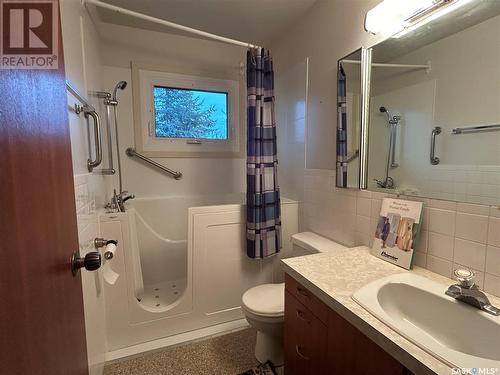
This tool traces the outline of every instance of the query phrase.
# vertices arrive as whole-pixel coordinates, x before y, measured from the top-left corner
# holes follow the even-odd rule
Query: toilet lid
[[[249,311],[257,315],[273,317],[284,316],[284,283],[279,284],[265,284],[254,287],[246,291],[243,295],[242,299],[243,307]]]

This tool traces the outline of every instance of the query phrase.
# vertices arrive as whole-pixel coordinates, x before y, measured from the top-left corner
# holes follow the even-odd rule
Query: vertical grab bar
[[[440,163],[440,159],[436,156],[435,155],[435,140],[436,136],[440,134],[442,130],[441,127],[437,126],[433,128],[431,135],[431,139],[430,156],[430,161],[431,165],[436,165]]]
[[[92,160],[91,157],[87,160],[87,165],[89,172],[92,172],[94,168],[100,165],[102,161],[102,152],[101,129],[101,121],[99,116],[96,111],[85,111],[85,117],[88,118],[88,116],[92,117],[94,124],[94,133],[95,151],[96,155],[95,156],[95,160]]]
[[[87,162],[87,167],[89,172],[92,172],[94,168],[101,164],[102,160],[102,151],[101,128],[101,122],[100,117],[93,106],[89,102],[86,98],[81,95],[75,87],[66,79],[66,89],[83,105],[75,104],[73,111],[78,115],[83,112],[86,119],[88,119],[88,116],[92,117],[94,124],[94,136],[96,155],[95,160],[92,160],[91,154]],[[91,153],[91,150],[88,151]]]
[[[397,124],[393,125],[391,125],[391,155],[390,168],[393,169],[397,168],[399,166],[396,162],[396,153],[397,131]]]
[[[97,170],[92,171],[102,175],[114,175],[116,172],[113,166],[113,151],[111,127],[111,122],[110,107],[106,105],[106,126],[107,140],[108,156],[109,164],[108,168],[104,168]]]

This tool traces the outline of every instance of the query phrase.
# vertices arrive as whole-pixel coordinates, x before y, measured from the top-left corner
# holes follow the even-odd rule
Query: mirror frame
[[[370,108],[370,101],[371,67],[372,49],[361,47],[343,57],[337,61],[337,111],[337,120],[336,131],[337,137],[340,126],[338,84],[338,74],[341,62],[346,59],[351,55],[360,51],[361,53],[360,70],[361,74],[360,95],[360,124],[359,155],[360,161],[358,174],[358,189],[366,190],[368,186],[368,156],[369,124],[370,118],[369,114]],[[338,150],[338,142],[336,142],[336,173],[338,173],[338,166],[339,161]],[[335,182],[336,187],[347,189],[351,187],[347,186],[340,186],[338,176]]]
[[[361,117],[360,150],[360,159],[359,182],[359,189],[364,190],[368,189],[368,164],[369,130],[370,115],[371,75],[372,48],[362,48],[361,63]]]

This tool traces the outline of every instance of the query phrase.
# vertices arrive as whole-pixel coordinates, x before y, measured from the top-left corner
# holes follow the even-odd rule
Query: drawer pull
[[[296,345],[295,348],[297,355],[299,355],[302,359],[307,360],[311,359],[310,358],[301,353],[300,348],[300,346],[298,345]]]
[[[309,294],[303,289],[301,287],[297,287],[297,292],[303,296],[307,298],[309,298]]]
[[[309,324],[310,323],[312,322],[309,319],[305,318],[303,312],[297,309],[296,312],[296,316],[303,321],[304,321]]]

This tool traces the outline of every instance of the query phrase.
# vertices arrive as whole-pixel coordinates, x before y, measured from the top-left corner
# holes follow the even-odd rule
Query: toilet
[[[285,298],[285,283],[275,283],[273,284],[262,284],[249,289],[242,295],[242,310],[249,324],[257,330],[257,337],[255,347],[255,357],[261,363],[265,363],[268,359],[276,366],[280,366],[284,364],[283,353],[284,300]],[[292,250],[289,254],[283,253],[281,258],[298,256],[318,253],[336,251],[347,249],[346,247],[311,232],[304,232],[292,235]]]
[[[255,357],[260,363],[264,363],[269,359],[275,366],[279,366],[283,364],[283,334],[284,312],[284,295],[285,283],[277,284],[265,284],[254,287],[246,291],[242,297],[242,308],[245,316],[249,324],[257,330],[257,336],[255,350]]]

